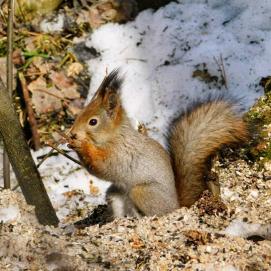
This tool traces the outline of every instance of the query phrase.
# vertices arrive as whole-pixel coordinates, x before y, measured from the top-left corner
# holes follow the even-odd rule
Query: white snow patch
[[[232,236],[236,236],[246,238],[248,237],[258,235],[256,236],[261,236],[266,239],[271,240],[271,224],[264,224],[266,225],[258,224],[254,224],[245,222],[239,219],[235,219],[235,220],[231,222],[229,226],[225,229],[224,233]]]
[[[239,197],[238,193],[232,190],[231,190],[227,187],[222,187],[221,189],[221,193],[223,197],[224,198],[228,200],[229,201],[233,201],[238,199]]]
[[[262,92],[258,84],[261,77],[268,75],[271,71],[269,60],[271,56],[271,34],[270,19],[271,1],[263,1],[259,4],[255,2],[234,0],[228,1],[215,0],[209,1],[190,0],[177,3],[172,3],[153,13],[150,9],[139,14],[135,21],[124,25],[108,24],[94,31],[87,42],[88,47],[93,47],[101,53],[101,57],[89,60],[89,69],[92,77],[89,100],[105,75],[106,67],[109,71],[120,66],[126,78],[122,93],[123,97],[123,102],[130,118],[145,123],[151,130],[150,135],[164,143],[168,123],[177,112],[186,108],[192,100],[203,99],[212,94],[224,92],[241,99],[240,104],[240,109],[247,110],[259,96]],[[221,90],[216,84],[208,85],[197,78],[192,78],[193,71],[199,68],[198,64],[205,63],[210,74],[219,76],[218,66],[216,62],[220,57],[222,55],[227,78],[228,90],[223,86]]]
[[[83,208],[87,204],[94,206],[105,203],[105,192],[109,185],[109,183],[90,175],[87,171],[68,159],[60,155],[52,156],[45,160],[44,163],[40,166],[39,170],[48,193],[55,209],[60,220],[64,219],[72,210]],[[37,157],[47,154],[50,150],[50,148],[44,148],[40,150],[32,153],[37,164],[38,162]],[[81,195],[70,197],[65,196],[65,192],[76,190],[82,191],[84,195],[84,200]],[[80,160],[75,153],[66,147],[66,145],[62,145],[58,147],[69,151],[69,155],[78,160]],[[90,180],[92,185],[97,187],[99,191],[99,195],[92,195],[90,188]]]
[[[248,197],[254,199],[258,198],[259,194],[259,191],[257,190],[253,190],[249,193]]]
[[[7,206],[9,207],[1,208],[0,209],[0,221],[4,223],[11,222],[13,222],[19,219],[20,217],[20,211],[18,207],[19,206]]]

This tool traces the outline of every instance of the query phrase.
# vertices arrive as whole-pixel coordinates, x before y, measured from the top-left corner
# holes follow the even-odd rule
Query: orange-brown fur
[[[105,149],[99,148],[92,144],[86,141],[83,141],[81,144],[81,151],[80,153],[83,159],[87,165],[88,166],[90,167],[90,170],[99,172],[99,167],[101,163],[107,159],[110,153],[110,149]]]
[[[230,145],[236,143],[245,141],[248,135],[246,126],[241,118],[234,113],[232,107],[228,102],[217,100],[200,105],[194,108],[192,112],[181,117],[174,123],[169,140],[171,147],[176,186],[179,200],[181,206],[190,206],[199,198],[203,191],[207,189],[206,177],[210,169],[210,160],[215,153],[224,145]]]

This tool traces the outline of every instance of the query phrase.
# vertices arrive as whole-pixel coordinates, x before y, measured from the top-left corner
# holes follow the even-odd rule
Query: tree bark
[[[0,132],[4,141],[5,148],[8,154],[10,162],[12,166],[20,186],[27,203],[35,206],[35,212],[40,223],[46,225],[57,225],[59,221],[54,210],[44,186],[41,179],[40,175],[32,158],[31,153],[26,141],[17,116],[8,93],[1,81],[0,84]]]

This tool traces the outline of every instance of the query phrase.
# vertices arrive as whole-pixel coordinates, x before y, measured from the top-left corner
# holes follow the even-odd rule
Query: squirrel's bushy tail
[[[169,140],[172,156],[177,190],[180,206],[191,206],[200,196],[203,191],[207,188],[206,177],[210,169],[210,160],[215,153],[224,145],[229,145],[240,142],[244,142],[248,136],[247,128],[241,117],[234,112],[233,105],[229,102],[218,99],[210,102],[200,104],[194,107],[191,111],[184,114],[174,121]]]

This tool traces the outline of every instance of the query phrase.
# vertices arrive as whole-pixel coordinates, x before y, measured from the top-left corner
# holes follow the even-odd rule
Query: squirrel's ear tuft
[[[119,69],[114,69],[109,75],[105,77],[98,90],[95,98],[101,98],[104,109],[107,111],[108,115],[113,116],[119,106],[121,106],[120,91],[124,78],[119,76]]]
[[[94,99],[98,97],[104,98],[106,96],[110,93],[114,93],[117,95],[118,95],[122,85],[124,78],[119,76],[119,69],[114,69],[109,75],[104,78],[101,84],[98,89],[93,98]]]

